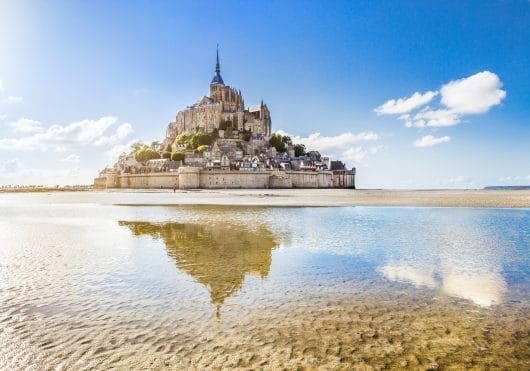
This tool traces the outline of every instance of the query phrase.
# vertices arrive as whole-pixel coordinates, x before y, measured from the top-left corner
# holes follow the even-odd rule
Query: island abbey
[[[270,110],[263,101],[257,106],[246,108],[241,91],[225,84],[221,75],[219,54],[217,50],[214,78],[210,81],[209,96],[204,96],[195,103],[178,112],[174,121],[169,123],[163,140],[148,145],[139,143],[133,146],[132,152],[121,154],[113,167],[104,169],[94,181],[95,187],[108,188],[167,188],[176,189],[205,188],[355,188],[355,168],[348,170],[341,161],[331,159],[313,150],[307,151],[303,143],[293,143],[290,137],[272,133],[271,128],[272,123]]]
[[[259,106],[245,109],[244,102],[241,91],[224,84],[221,74],[218,51],[215,70],[215,74],[210,84],[210,92],[209,96],[205,96],[194,104],[179,112],[178,113],[175,122],[170,123],[167,129],[166,136],[166,143],[171,143],[178,135],[184,133],[190,135],[202,130],[206,133],[211,133],[219,129],[222,122],[230,122],[235,130],[244,131],[249,131],[258,135],[271,136],[271,120],[270,113],[267,106],[262,101]]]

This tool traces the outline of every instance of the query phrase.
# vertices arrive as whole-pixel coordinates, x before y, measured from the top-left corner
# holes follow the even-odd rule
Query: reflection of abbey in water
[[[209,289],[211,301],[219,309],[226,298],[232,295],[241,288],[246,275],[250,274],[262,278],[266,277],[269,272],[271,261],[271,250],[278,246],[271,231],[264,227],[260,227],[253,231],[237,226],[224,224],[208,225],[165,223],[133,222],[119,221],[120,225],[128,227],[136,237],[144,235],[163,239],[169,256],[174,259],[177,267],[194,278]]]

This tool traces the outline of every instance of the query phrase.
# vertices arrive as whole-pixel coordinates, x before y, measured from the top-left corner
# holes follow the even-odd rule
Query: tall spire
[[[212,84],[215,83],[224,85],[224,83],[220,73],[220,69],[219,56],[218,47],[219,45],[217,44],[216,56],[216,60],[215,75],[211,82]]]
[[[217,44],[216,57],[216,68],[215,70],[216,74],[220,74],[220,67],[219,58],[219,54],[218,50],[219,44]]]

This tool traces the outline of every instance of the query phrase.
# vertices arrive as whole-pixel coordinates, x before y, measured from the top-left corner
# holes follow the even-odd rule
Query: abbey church
[[[217,131],[222,123],[230,123],[234,130],[243,131],[247,131],[268,137],[271,135],[271,118],[267,105],[262,102],[259,106],[249,108],[245,109],[244,100],[240,90],[238,90],[225,84],[221,75],[218,50],[215,70],[215,74],[210,84],[210,89],[209,96],[205,96],[194,104],[177,113],[175,122],[171,122],[168,126],[164,143],[172,143],[179,134],[193,135],[200,130],[207,134]]]

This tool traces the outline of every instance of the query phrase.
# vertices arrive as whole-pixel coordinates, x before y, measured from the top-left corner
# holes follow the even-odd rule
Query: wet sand
[[[45,364],[47,369],[148,369],[152,370],[203,369],[320,369],[324,370],[351,369],[361,370],[388,369],[525,369],[529,366],[529,327],[528,308],[518,305],[508,310],[503,309],[485,310],[451,300],[434,300],[425,296],[422,301],[401,291],[384,298],[375,296],[370,290],[347,297],[326,295],[273,305],[262,304],[257,308],[236,315],[227,310],[221,321],[215,321],[211,313],[200,312],[191,317],[165,313],[145,315],[140,306],[138,316],[128,312],[101,313],[96,306],[86,303],[81,315],[71,318],[52,317],[38,308],[21,312],[13,303],[2,320],[17,331],[0,333],[0,341],[4,346],[0,361],[6,369],[23,369],[29,365]],[[42,326],[35,326],[34,315],[42,318]]]
[[[329,189],[289,189],[281,190],[265,189],[248,190],[205,190],[168,192],[164,190],[147,191],[148,192],[157,192],[157,196],[153,196],[150,201],[162,205],[193,204],[222,205],[238,205],[253,206],[258,205],[281,206],[396,206],[439,207],[481,207],[504,208],[530,208],[530,190],[351,190]],[[138,190],[117,190],[108,192],[131,193],[142,193],[146,191]],[[133,199],[130,204],[136,204]]]

